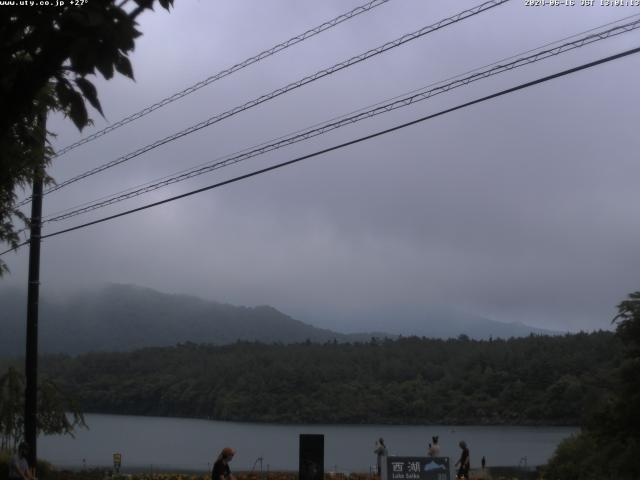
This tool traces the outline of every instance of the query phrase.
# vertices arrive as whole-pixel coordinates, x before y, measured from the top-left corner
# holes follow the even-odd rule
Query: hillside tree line
[[[442,340],[412,337],[350,344],[333,343],[315,344],[310,342],[288,345],[241,342],[225,347],[188,343],[166,348],[149,348],[126,353],[93,353],[72,357],[58,355],[46,357],[41,363],[44,373],[66,391],[74,392],[82,410],[86,412],[207,418],[230,421],[338,423],[578,425],[595,411],[611,386],[611,372],[619,367],[621,343],[610,331],[556,336],[532,336],[506,340],[476,341],[465,338]]]

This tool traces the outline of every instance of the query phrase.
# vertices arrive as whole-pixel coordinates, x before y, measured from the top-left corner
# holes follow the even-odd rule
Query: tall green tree
[[[108,80],[117,72],[133,79],[133,70],[128,57],[135,47],[135,41],[141,34],[137,29],[136,18],[145,11],[153,9],[156,0],[114,0],[80,1],[58,7],[41,5],[25,6],[4,6],[0,21],[0,242],[16,247],[19,239],[15,223],[27,222],[25,217],[16,207],[17,189],[29,186],[35,173],[43,173],[51,156],[51,150],[42,151],[42,126],[37,122],[42,110],[60,109],[81,130],[90,123],[86,103],[102,114],[97,91],[90,78],[98,73]],[[168,10],[173,4],[173,0],[158,0],[158,4]],[[7,271],[5,263],[0,259],[0,276]]]
[[[616,334],[622,342],[622,361],[613,376],[613,388],[603,405],[594,413],[587,418],[581,433],[561,444],[549,464],[545,478],[552,480],[561,480],[579,478],[583,480],[605,480],[609,479],[624,480],[635,480],[640,479],[640,291],[636,291],[618,305],[618,313],[612,322],[617,322]]]
[[[0,378],[0,450],[13,450],[21,437],[23,429],[21,421],[21,416],[24,410],[24,383],[15,368],[10,367],[5,375]]]
[[[72,435],[76,427],[86,427],[83,415],[79,410],[77,402],[70,396],[66,394],[50,379],[44,379],[38,386],[37,430],[41,433],[50,434],[67,434]],[[14,450],[23,438],[24,410],[24,396],[25,382],[24,375],[12,366],[7,371],[0,379],[0,450]]]

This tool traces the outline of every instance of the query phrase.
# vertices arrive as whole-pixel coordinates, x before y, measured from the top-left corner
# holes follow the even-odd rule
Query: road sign
[[[387,459],[387,476],[388,480],[449,480],[450,476],[450,463],[448,457],[417,457],[389,456]]]

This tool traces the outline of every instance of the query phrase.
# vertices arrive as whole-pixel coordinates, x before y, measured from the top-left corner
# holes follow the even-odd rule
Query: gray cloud
[[[479,105],[279,171],[132,216],[48,240],[43,246],[42,293],[63,291],[93,283],[126,282],[241,304],[270,304],[303,318],[341,311],[370,311],[405,305],[412,309],[441,304],[502,320],[560,329],[607,328],[616,302],[640,286],[640,227],[638,219],[640,165],[635,154],[639,149],[636,79],[640,58],[632,57]],[[514,1],[313,84],[45,198],[45,210],[49,213],[175,172],[562,37],[635,13],[634,9],[597,7],[533,8]],[[114,121],[360,3],[235,2],[176,2],[175,12],[146,15],[134,60],[137,83],[121,79],[98,83],[108,119]],[[211,86],[136,123],[55,160],[51,173],[60,181],[383,42],[475,4],[470,2],[396,1]],[[635,32],[535,65],[459,89],[428,101],[155,193],[60,225],[64,227],[185,191],[400,123],[522,82],[635,46],[640,36]],[[13,274],[2,283],[25,285],[27,255],[25,251],[7,258]],[[80,137],[68,121],[53,116],[49,128],[59,133],[55,143],[61,147]],[[106,124],[96,117],[96,130]]]

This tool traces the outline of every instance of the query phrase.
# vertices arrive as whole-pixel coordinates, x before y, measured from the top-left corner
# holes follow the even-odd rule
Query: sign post
[[[420,457],[388,456],[386,468],[388,480],[450,480],[450,463],[448,457]]]
[[[113,456],[114,473],[119,473],[120,471],[121,463],[121,459],[122,455],[119,453],[114,453]]]
[[[299,441],[299,480],[323,480],[324,476],[324,434],[300,434]]]

